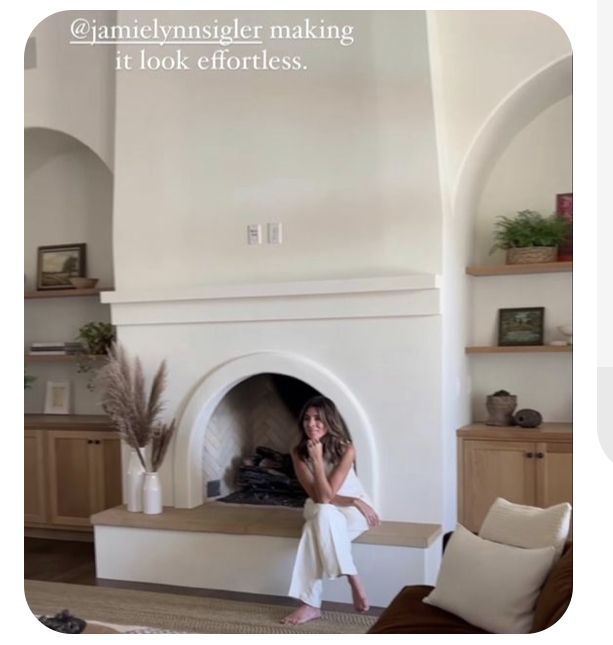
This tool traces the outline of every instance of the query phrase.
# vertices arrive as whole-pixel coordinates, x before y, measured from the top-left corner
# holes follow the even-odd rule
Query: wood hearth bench
[[[128,512],[122,505],[92,515],[91,521],[94,526],[97,578],[132,581],[283,596],[287,594],[295,554],[303,523],[302,509],[239,505],[211,502],[192,509],[166,507],[161,515]],[[434,584],[441,557],[441,525],[434,524],[386,521],[357,538],[353,546],[354,559],[367,588],[371,605],[385,607],[403,586],[411,584]],[[324,586],[324,600],[351,603],[349,586],[340,581],[325,581]]]

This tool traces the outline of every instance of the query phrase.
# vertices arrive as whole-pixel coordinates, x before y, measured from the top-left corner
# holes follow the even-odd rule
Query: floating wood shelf
[[[491,265],[480,265],[470,266],[466,268],[466,273],[475,276],[521,275],[524,274],[553,273],[572,272],[573,268],[573,261],[561,261],[559,262],[546,263]]]
[[[561,346],[549,345],[544,345],[542,346],[470,346],[465,348],[465,353],[470,354],[497,353],[568,353],[572,352],[572,345]]]
[[[107,357],[104,355],[81,355],[59,354],[25,354],[24,359],[26,363],[74,363],[80,357],[81,357],[87,360],[101,360]]]
[[[24,424],[25,428],[42,429],[66,429],[85,430],[89,429],[102,430],[113,430],[109,416],[103,415],[57,414],[42,414],[26,413],[24,416]]]
[[[106,287],[102,288],[82,289],[63,289],[53,290],[31,291],[24,292],[24,299],[56,298],[65,297],[78,297],[97,296],[103,291],[112,290],[112,287]]]

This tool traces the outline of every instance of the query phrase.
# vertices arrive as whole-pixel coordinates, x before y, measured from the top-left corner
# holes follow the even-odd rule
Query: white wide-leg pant
[[[341,507],[330,504],[318,504],[308,498],[304,507],[305,522],[298,548],[289,591],[290,596],[298,598],[303,602],[314,607],[320,607],[322,599],[322,580],[335,578],[342,575],[356,575],[357,571],[351,553],[351,541],[368,529],[367,521],[363,514],[353,506]]]

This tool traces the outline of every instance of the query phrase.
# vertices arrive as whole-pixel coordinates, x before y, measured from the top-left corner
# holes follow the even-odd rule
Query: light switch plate
[[[279,221],[275,223],[267,223],[267,238],[269,244],[282,244],[282,225]]]

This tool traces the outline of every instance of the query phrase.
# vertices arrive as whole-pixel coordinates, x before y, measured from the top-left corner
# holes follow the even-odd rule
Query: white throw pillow
[[[422,601],[457,615],[470,623],[487,631],[497,633],[528,633],[532,627],[535,604],[540,590],[554,561],[555,549],[551,546],[534,549],[525,549],[492,542],[474,535],[459,524],[446,546],[435,589]]]
[[[556,559],[561,556],[569,532],[572,506],[566,502],[545,509],[511,503],[503,498],[497,498],[489,510],[482,524],[479,534],[481,538],[508,545],[526,548],[539,548],[547,546],[554,546],[556,550]]]

